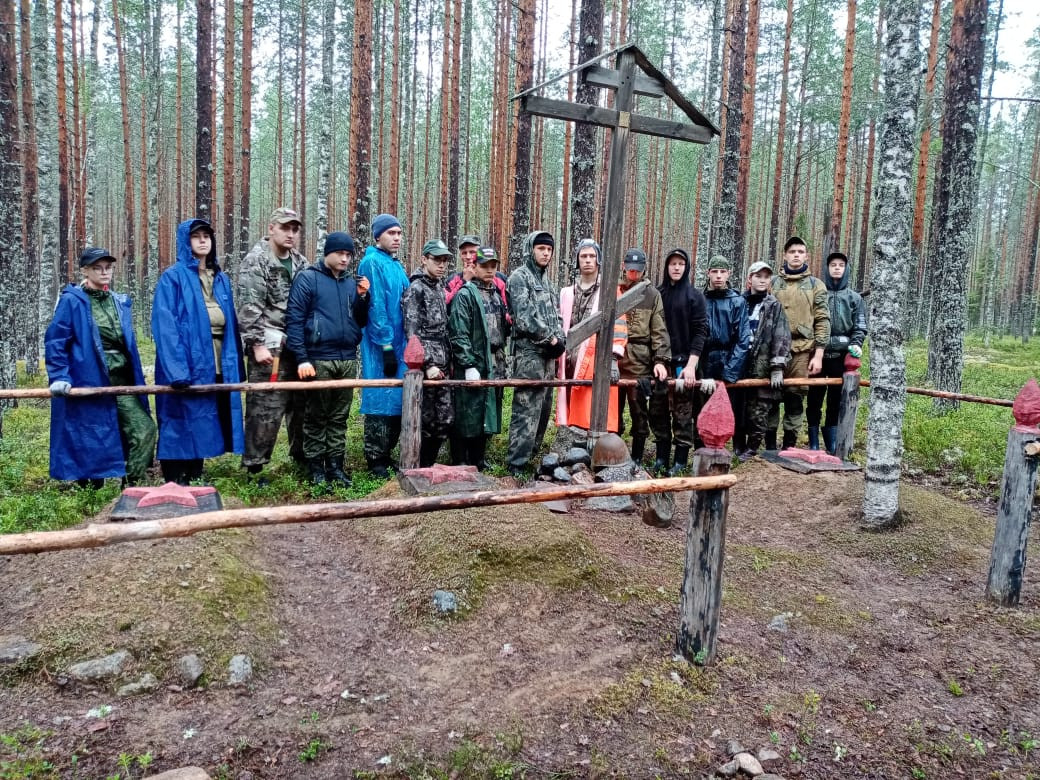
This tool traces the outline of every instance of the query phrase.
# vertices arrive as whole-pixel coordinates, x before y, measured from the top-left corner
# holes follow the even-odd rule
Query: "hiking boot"
[[[307,460],[305,464],[307,477],[313,485],[325,485],[327,481],[326,478],[325,468],[323,460],[319,458],[313,458]]]
[[[809,450],[819,450],[819,438],[820,430],[819,426],[808,426],[808,432]]]
[[[797,444],[797,433],[794,431],[789,431],[785,430],[783,436],[782,445],[782,449],[794,448]]]
[[[631,457],[633,462],[638,465],[641,465],[646,441],[646,436],[633,436],[631,450]]]
[[[651,473],[655,476],[664,476],[668,471],[670,462],[671,450],[671,446],[670,442],[658,442],[656,446],[656,455],[655,460],[651,468]]]
[[[343,469],[344,460],[342,456],[333,457],[327,458],[325,464],[325,477],[328,482],[344,487],[349,488],[352,483],[349,475]]]
[[[383,464],[369,464],[369,471],[372,476],[378,479],[388,479],[390,476],[390,472],[388,466]]]
[[[776,432],[775,430],[766,432],[764,437],[765,449],[769,451],[774,451],[777,449],[776,442],[777,444]]]

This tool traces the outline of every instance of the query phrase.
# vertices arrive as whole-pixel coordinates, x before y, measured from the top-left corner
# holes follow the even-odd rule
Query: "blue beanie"
[[[355,245],[351,236],[345,232],[337,231],[328,234],[325,239],[324,250],[324,255],[339,251],[348,251],[352,256],[355,252]]]
[[[376,216],[371,223],[373,240],[377,240],[385,231],[393,227],[402,227],[397,218],[393,215],[384,213]]]

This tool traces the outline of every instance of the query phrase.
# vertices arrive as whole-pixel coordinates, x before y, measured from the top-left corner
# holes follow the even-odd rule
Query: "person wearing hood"
[[[77,481],[81,487],[101,488],[106,477],[123,477],[126,485],[143,482],[155,451],[156,431],[145,395],[70,397],[71,388],[144,385],[144,378],[132,321],[130,297],[110,290],[116,259],[107,249],[87,247],[80,257],[82,284],[65,286],[45,335],[45,359],[52,398],[50,426],[50,476],[57,480]]]
[[[560,293],[560,309],[565,335],[573,327],[599,310],[601,253],[599,243],[587,237],[579,242],[575,251],[575,262],[579,274],[574,284],[563,288]],[[562,426],[569,425],[588,430],[590,426],[592,387],[561,388],[557,396],[556,423]],[[571,349],[558,359],[557,374],[562,379],[592,379],[597,339],[595,334],[578,345],[571,345]],[[623,315],[616,319],[612,346],[611,381],[616,383],[619,378],[618,362],[623,355],[627,336],[627,321]],[[618,391],[612,388],[608,398],[607,430],[616,433],[619,429]]]
[[[860,294],[850,288],[848,283],[849,267],[847,258],[842,252],[832,252],[827,259],[824,281],[827,291],[827,303],[830,321],[830,337],[824,350],[821,377],[841,377],[845,371],[846,357],[851,357],[858,364],[867,332],[867,317],[865,304]],[[809,388],[806,412],[810,450],[818,450],[823,403],[826,396],[826,415],[822,432],[826,450],[830,454],[835,454],[841,391],[840,384]]]
[[[730,385],[741,378],[752,338],[746,302],[728,283],[733,268],[729,260],[721,256],[715,256],[709,261],[707,269],[707,284],[704,291],[706,300],[709,332],[704,354],[700,366],[702,373],[701,390],[704,396],[710,396],[716,388],[716,382],[722,381]],[[741,400],[738,394],[731,394],[730,401],[736,418]]]
[[[397,257],[403,238],[402,226],[392,214],[379,214],[372,220],[371,229],[375,244],[367,248],[357,272],[370,281],[370,304],[368,322],[363,331],[362,346],[362,377],[366,379],[403,378],[406,367],[404,360],[405,336],[401,299],[409,284],[408,277]],[[364,416],[364,452],[370,473],[377,478],[387,478],[393,464],[391,453],[401,437],[402,387],[369,387],[362,390],[360,411]]]
[[[733,439],[735,452],[742,463],[754,457],[763,443],[769,414],[778,406],[783,390],[783,376],[790,352],[790,329],[782,306],[770,290],[773,272],[768,263],[760,261],[752,264],[748,269],[747,290],[742,294],[747,306],[752,342],[745,364],[743,378],[769,379],[769,386],[744,389],[742,413],[735,416],[736,428]]]
[[[243,377],[239,330],[229,280],[217,263],[213,229],[206,220],[190,219],[179,224],[177,230],[177,261],[160,276],[156,286],[152,312],[151,329],[156,348],[155,381],[182,391],[193,385],[241,382]],[[185,484],[202,476],[203,460],[227,452],[242,453],[244,446],[241,399],[238,392],[159,394],[156,399],[156,410],[159,423],[158,455],[165,480]]]
[[[830,320],[826,290],[823,283],[811,274],[809,266],[809,252],[803,239],[794,235],[785,242],[782,269],[772,279],[772,291],[783,307],[791,330],[791,356],[785,371],[785,379],[802,379],[819,374],[822,369],[823,354],[830,338]],[[805,386],[785,386],[783,394],[783,432],[782,447],[787,448],[796,446],[799,433],[804,423],[804,400],[808,390]],[[776,449],[776,429],[779,422],[779,411],[770,412],[766,435],[766,449]]]
[[[649,413],[652,419],[664,416],[668,419],[668,429],[672,435],[670,441],[658,444],[661,471],[667,469],[671,443],[675,443],[674,464],[668,472],[671,476],[678,476],[687,469],[690,449],[695,445],[695,424],[693,414],[693,398],[698,364],[708,336],[707,306],[704,294],[689,282],[690,262],[688,253],[683,248],[674,248],[665,258],[665,276],[659,287],[671,350],[670,373],[677,379],[675,389],[665,397],[660,394],[653,394],[650,399]]]
[[[631,457],[637,465],[641,464],[648,434],[653,431],[657,447],[656,470],[666,470],[665,462],[671,450],[671,426],[667,408],[667,382],[671,360],[671,350],[661,294],[654,286],[648,286],[637,302],[625,314],[628,335],[624,355],[619,364],[621,379],[637,379],[638,385],[627,387],[626,398],[630,411],[632,427]],[[645,252],[638,248],[631,248],[625,254],[622,264],[622,274],[617,294],[621,295],[643,280],[646,272],[647,260]],[[654,406],[658,413],[650,415],[650,398],[654,395],[659,396]]]
[[[336,231],[326,235],[323,247],[323,258],[296,275],[290,291],[286,313],[286,343],[297,361],[297,375],[300,380],[324,380],[355,379],[359,376],[358,347],[368,311],[368,281],[363,277],[356,280],[348,273],[356,250],[353,239],[348,233]],[[329,483],[350,487],[351,479],[344,467],[346,426],[353,397],[353,388],[338,389],[312,390],[303,393],[303,448],[309,477],[313,485],[323,486]]]
[[[296,358],[285,346],[285,321],[288,298],[293,280],[309,263],[297,249],[302,227],[299,214],[293,208],[281,207],[274,210],[267,226],[267,236],[258,241],[245,256],[238,269],[236,291],[237,311],[244,344],[248,381],[253,383],[297,380]],[[285,417],[291,458],[301,467],[305,467],[302,424],[304,399],[302,393],[277,391],[249,393],[246,398],[245,443],[242,465],[250,474],[259,475],[270,461],[282,421]],[[266,483],[266,477],[258,476],[258,484]]]
[[[450,344],[448,332],[448,314],[444,286],[444,279],[452,253],[441,239],[431,239],[423,246],[419,270],[410,277],[410,285],[404,294],[402,304],[405,338],[418,337],[424,351],[423,367],[425,378],[431,380],[447,380],[450,367]],[[422,394],[420,459],[420,468],[434,465],[442,445],[452,427],[454,419],[454,407],[451,388],[424,386]]]
[[[566,339],[559,310],[558,293],[549,276],[548,269],[554,253],[555,243],[553,236],[546,231],[533,231],[526,236],[522,245],[522,264],[509,275],[507,293],[512,319],[512,377],[520,379],[551,379],[555,377],[556,361],[566,350]],[[552,405],[552,387],[518,388],[514,390],[507,459],[507,469],[517,480],[522,478],[532,454],[540,447],[548,424]]]

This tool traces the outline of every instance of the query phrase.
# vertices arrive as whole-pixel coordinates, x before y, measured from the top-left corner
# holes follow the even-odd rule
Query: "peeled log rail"
[[[581,498],[686,491],[717,490],[732,487],[738,481],[732,474],[712,477],[681,477],[586,485],[556,486],[531,490],[482,491],[423,497],[216,511],[172,518],[121,523],[93,524],[83,529],[0,535],[0,555],[37,553],[56,550],[100,547],[123,542],[188,536],[203,531],[222,529],[413,514],[450,509],[530,503]]]

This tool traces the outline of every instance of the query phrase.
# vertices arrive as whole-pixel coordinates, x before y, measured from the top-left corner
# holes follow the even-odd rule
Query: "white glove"
[[[716,380],[708,378],[700,379],[700,390],[706,395],[710,396],[716,390]]]
[[[431,366],[425,370],[426,377],[431,380],[438,380],[444,378],[444,373],[439,367],[435,366]]]
[[[52,396],[59,396],[63,397],[68,396],[72,386],[69,382],[60,380],[54,382],[49,386],[49,390]]]
[[[675,379],[675,390],[678,392],[684,392],[685,386],[685,381],[681,374]]]
[[[481,376],[479,370],[474,367],[465,369],[465,380],[469,381],[473,381],[480,380]]]

